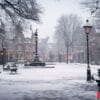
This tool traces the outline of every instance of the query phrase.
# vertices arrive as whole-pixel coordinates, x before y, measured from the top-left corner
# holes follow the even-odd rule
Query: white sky
[[[59,2],[56,1],[58,0],[38,0],[38,1],[43,8],[42,7],[43,13],[42,17],[41,15],[42,24],[33,24],[33,29],[34,31],[37,27],[38,28],[39,38],[43,38],[47,36],[50,36],[51,40],[52,38],[54,33],[55,27],[57,23],[57,21],[61,15],[66,14],[71,14],[73,13],[78,15],[79,16],[85,21],[86,18],[89,17],[90,13],[87,13],[87,11],[81,8],[79,3],[80,3],[81,0],[59,0]]]

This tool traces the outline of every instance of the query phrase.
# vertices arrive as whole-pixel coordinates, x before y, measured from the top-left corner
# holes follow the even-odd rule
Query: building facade
[[[31,37],[32,38],[25,38],[23,34],[16,34],[15,38],[10,40],[9,41],[8,45],[7,54],[8,61],[15,61],[19,62],[28,61],[32,61],[34,53],[35,53],[35,49],[34,36],[33,37],[34,33]]]

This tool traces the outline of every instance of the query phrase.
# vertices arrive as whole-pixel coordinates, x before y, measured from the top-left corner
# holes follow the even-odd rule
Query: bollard
[[[100,79],[100,69],[98,69],[98,76]]]
[[[100,80],[96,80],[98,88],[98,90],[96,94],[96,99],[99,100],[100,100]]]

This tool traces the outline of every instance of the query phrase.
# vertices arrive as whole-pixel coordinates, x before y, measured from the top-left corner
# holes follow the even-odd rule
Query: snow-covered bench
[[[16,65],[17,64],[13,64],[10,68],[11,74],[13,72],[17,72],[18,68]]]
[[[17,72],[18,69],[16,68],[18,67],[14,68],[16,67],[10,69],[11,73],[13,72]]]

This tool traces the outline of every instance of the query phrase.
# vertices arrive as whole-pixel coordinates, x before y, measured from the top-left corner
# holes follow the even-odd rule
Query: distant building
[[[94,22],[95,26],[95,31],[96,29],[95,33],[97,33],[93,36],[91,37],[93,37],[92,42],[90,41],[91,42],[90,45],[91,45],[90,50],[90,56],[91,54],[90,59],[91,57],[91,62],[95,64],[99,64],[100,66],[100,24],[99,15],[98,14],[100,13],[97,12],[97,18],[95,20],[95,24]],[[91,47],[92,47],[92,48],[91,49]]]
[[[93,47],[94,53],[93,51],[94,55],[92,57],[94,58],[94,62],[95,64],[99,64],[100,66],[100,33],[96,33],[95,37],[95,41],[93,45]]]
[[[10,40],[9,39],[9,43],[8,46],[9,44],[7,52],[8,56],[8,61],[31,61],[33,58],[33,56],[35,52],[34,36],[34,34],[33,32],[31,38],[25,38],[23,34],[19,33],[21,34],[16,34],[15,38]]]
[[[33,60],[33,58],[35,51],[34,33],[32,31],[32,36],[29,38],[25,38],[24,34],[22,32],[22,27],[20,26],[20,22],[18,23],[15,31],[14,37],[10,39],[9,38],[8,39],[6,35],[5,26],[4,24],[1,20],[0,22],[0,64],[5,63],[8,61],[29,61]]]

